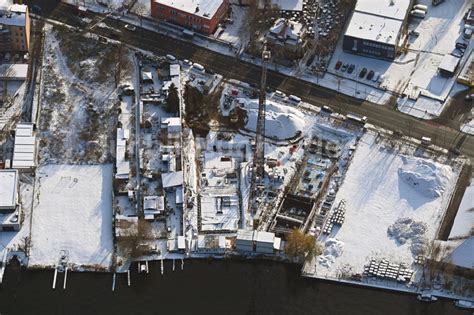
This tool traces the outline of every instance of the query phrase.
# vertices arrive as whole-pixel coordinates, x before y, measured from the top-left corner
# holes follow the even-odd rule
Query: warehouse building
[[[151,13],[152,17],[156,18],[188,28],[208,34],[212,34],[217,28],[219,23],[226,15],[229,8],[229,4],[228,0],[151,0]]]
[[[395,59],[399,44],[403,34],[406,30],[410,9],[412,7],[414,0],[392,0],[388,1],[372,0],[358,0],[343,37],[343,50],[350,53],[391,60]]]

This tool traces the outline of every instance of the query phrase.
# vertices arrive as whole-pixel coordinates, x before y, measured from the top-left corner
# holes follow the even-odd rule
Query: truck
[[[367,122],[367,117],[365,116],[360,116],[350,113],[346,115],[346,118],[351,121],[359,123],[364,124]]]

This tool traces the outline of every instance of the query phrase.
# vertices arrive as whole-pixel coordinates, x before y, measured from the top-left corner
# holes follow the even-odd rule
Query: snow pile
[[[405,183],[413,187],[416,191],[425,196],[431,198],[436,198],[441,196],[445,189],[449,181],[449,166],[443,166],[431,161],[423,159],[418,159],[406,157],[402,157],[403,165],[398,169],[399,176]]]
[[[319,264],[326,267],[330,267],[335,261],[336,258],[342,255],[344,243],[334,238],[329,238],[325,243],[325,248],[322,256],[319,256],[318,259]]]
[[[304,114],[300,111],[292,107],[281,105],[267,100],[266,110],[265,135],[268,137],[280,140],[290,139],[296,136],[305,129],[305,125]],[[239,99],[240,102],[244,104],[244,109],[247,110],[248,119],[245,128],[255,133],[258,114],[258,100]]]
[[[407,241],[411,241],[410,249],[413,255],[416,256],[425,252],[426,250],[426,243],[425,234],[428,230],[428,226],[424,222],[416,221],[410,218],[399,218],[395,223],[388,227],[387,232],[388,235],[396,240],[400,245],[404,245]]]

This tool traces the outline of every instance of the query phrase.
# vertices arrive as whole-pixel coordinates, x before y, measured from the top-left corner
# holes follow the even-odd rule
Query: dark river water
[[[161,275],[159,263],[150,264],[150,274],[137,274],[135,265],[131,273],[131,287],[127,287],[127,277],[123,274],[117,276],[116,289],[112,292],[112,274],[82,273],[68,273],[67,290],[62,290],[63,274],[59,274],[56,291],[51,289],[53,277],[53,271],[28,271],[13,267],[7,269],[0,292],[0,315],[19,314],[219,314],[388,314],[472,314],[472,312],[457,309],[450,300],[442,300],[432,303],[419,302],[414,295],[402,294],[325,282],[301,277],[299,267],[280,263],[259,261],[230,261],[186,260],[183,272],[180,268],[180,264],[176,263],[176,271],[172,272],[172,262],[165,262],[165,275]]]

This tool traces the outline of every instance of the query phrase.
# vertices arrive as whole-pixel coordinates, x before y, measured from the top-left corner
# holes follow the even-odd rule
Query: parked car
[[[367,73],[367,69],[365,67],[360,71],[359,76],[359,78],[363,78],[366,74]]]
[[[345,64],[343,65],[341,70],[343,71],[341,72],[344,72],[348,69],[349,65],[350,64]]]
[[[375,72],[374,77],[372,79],[373,82],[377,82],[378,80],[380,75],[379,72]]]
[[[455,49],[451,54],[453,56],[460,58],[462,58],[464,54],[464,50]]]
[[[354,63],[353,65],[352,63],[349,67],[347,72],[350,74],[354,71],[355,67]]]
[[[418,37],[420,34],[418,31],[412,30],[408,33],[413,36]]]
[[[372,70],[370,70],[368,74],[366,79],[369,80],[371,80],[374,76],[374,71]]]
[[[124,27],[128,30],[131,31],[135,31],[136,29],[136,27],[135,26],[130,24],[126,24]]]
[[[474,99],[474,94],[469,94],[465,96],[465,100],[466,102],[473,101]]]
[[[325,112],[332,113],[333,111],[331,107],[325,105],[320,109]]]
[[[342,62],[341,61],[337,61],[336,65],[335,66],[335,70],[339,70],[341,68],[342,64]]]
[[[466,43],[458,42],[457,42],[455,46],[457,50],[458,49],[461,50],[465,50],[467,49],[467,45]]]

